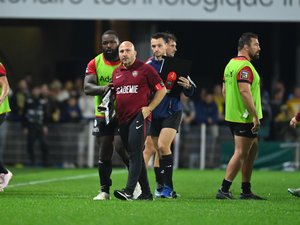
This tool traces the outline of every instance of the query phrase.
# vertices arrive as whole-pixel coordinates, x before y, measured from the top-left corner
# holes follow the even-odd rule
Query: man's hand
[[[258,118],[259,117],[253,117],[253,124],[254,124],[252,128],[251,129],[251,130],[253,134],[257,134],[260,128],[260,122]]]
[[[296,117],[293,117],[290,121],[290,126],[294,128],[296,128],[296,126],[298,122],[296,119]]]
[[[153,111],[149,108],[151,107],[145,106],[147,107],[142,107],[142,113],[145,120],[152,112]]]
[[[181,86],[185,89],[191,89],[192,85],[191,85],[189,80],[186,78],[182,76],[181,76],[177,79],[180,81],[177,81],[177,84]]]

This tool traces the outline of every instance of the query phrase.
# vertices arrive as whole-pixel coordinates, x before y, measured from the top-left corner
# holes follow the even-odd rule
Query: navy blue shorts
[[[172,128],[176,130],[178,132],[179,127],[181,123],[182,117],[182,111],[178,111],[169,116],[170,117],[160,119],[156,119],[152,118],[151,126],[150,131],[150,135],[154,137],[158,137],[160,133],[163,128]]]

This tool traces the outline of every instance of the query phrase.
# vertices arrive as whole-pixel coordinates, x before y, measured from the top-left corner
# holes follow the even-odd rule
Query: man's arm
[[[87,95],[95,96],[98,95],[103,95],[108,88],[108,85],[104,86],[99,86],[97,83],[97,76],[93,74],[88,74],[90,75],[86,75],[84,81],[84,93]]]
[[[0,76],[0,85],[2,89],[0,97],[0,106],[4,100],[7,96],[9,92],[9,86],[7,78],[5,75],[1,75],[3,76]]]
[[[238,83],[239,90],[241,94],[242,98],[248,112],[249,113],[253,116],[253,120],[254,126],[252,129],[252,132],[257,132],[260,126],[260,122],[258,118],[258,116],[254,103],[251,91],[250,89],[251,85],[249,83],[243,82],[239,82],[241,83]]]
[[[152,100],[149,104],[148,106],[142,108],[142,111],[144,118],[147,118],[156,107],[157,107],[164,97],[166,95],[167,91],[165,87],[163,87],[160,90],[156,91],[156,92],[153,99]]]
[[[223,97],[226,97],[226,89],[225,82],[223,82],[222,87],[222,93]]]

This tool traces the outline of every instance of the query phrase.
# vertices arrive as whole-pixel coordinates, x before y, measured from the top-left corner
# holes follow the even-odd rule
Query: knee
[[[111,160],[113,152],[113,149],[100,149],[99,160],[103,161],[107,161]]]
[[[170,146],[162,144],[158,146],[158,148],[159,152],[163,155],[170,153],[171,149],[170,151]]]
[[[240,161],[243,162],[247,156],[247,153],[245,152],[236,150],[234,154],[235,158],[236,158]]]
[[[153,143],[148,141],[145,142],[145,147],[144,152],[148,154],[153,154],[157,151],[156,150]]]

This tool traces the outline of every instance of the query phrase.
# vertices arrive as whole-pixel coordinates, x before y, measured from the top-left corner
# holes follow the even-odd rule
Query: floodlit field
[[[300,172],[282,172],[254,171],[252,184],[254,192],[268,198],[268,201],[230,200],[215,200],[215,194],[220,185],[224,175],[224,171],[214,170],[201,171],[195,170],[177,170],[174,174],[174,182],[176,191],[182,196],[177,199],[158,199],[154,201],[135,201],[129,202],[121,201],[112,196],[110,201],[101,202],[92,200],[99,188],[97,173],[97,169],[20,169],[10,168],[14,175],[9,187],[4,192],[0,193],[0,225],[13,225],[17,224],[32,225],[38,224],[45,225],[55,225],[100,224],[107,225],[114,224],[139,225],[154,224],[158,225],[177,224],[190,225],[194,224],[237,225],[247,224],[252,225],[278,224],[283,225],[300,224],[300,198],[292,197],[287,191],[287,187],[300,187]],[[112,176],[113,182],[112,191],[124,187],[127,175],[126,170],[115,169]],[[240,190],[240,177],[237,177],[232,188],[234,196],[238,197]],[[152,188],[154,188],[154,179],[153,170],[148,170]]]

